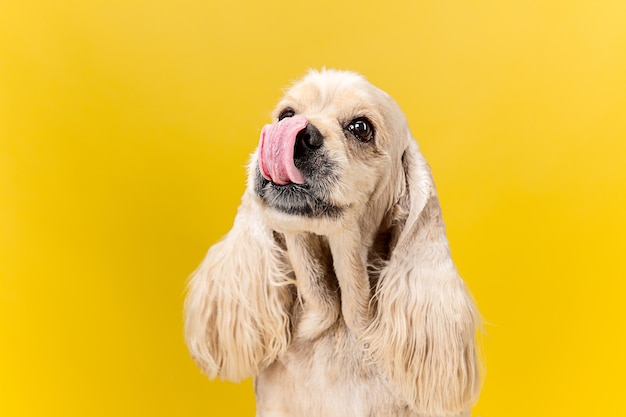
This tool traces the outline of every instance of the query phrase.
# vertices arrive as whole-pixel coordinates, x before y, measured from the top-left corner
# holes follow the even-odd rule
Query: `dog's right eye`
[[[279,121],[283,119],[288,117],[292,117],[295,115],[295,111],[294,110],[290,108],[285,108],[287,109],[282,110],[278,118]]]

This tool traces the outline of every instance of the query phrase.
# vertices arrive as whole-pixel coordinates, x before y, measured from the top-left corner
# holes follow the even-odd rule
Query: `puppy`
[[[203,262],[190,279],[185,306],[185,337],[192,356],[205,375],[235,381],[254,376],[258,417],[383,417],[469,416],[481,384],[475,337],[479,319],[476,307],[452,262],[433,179],[399,107],[387,94],[352,72],[326,70],[310,73],[291,87],[276,108],[272,124],[264,126],[257,151],[250,158],[247,187],[230,233],[210,249]]]

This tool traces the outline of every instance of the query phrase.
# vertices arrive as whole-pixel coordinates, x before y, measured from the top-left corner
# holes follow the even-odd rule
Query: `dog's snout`
[[[308,123],[306,127],[297,133],[295,146],[294,153],[294,158],[305,156],[308,152],[315,151],[323,145],[324,138],[320,131],[312,124]]]

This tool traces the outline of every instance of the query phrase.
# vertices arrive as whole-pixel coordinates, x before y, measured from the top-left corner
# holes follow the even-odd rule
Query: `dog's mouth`
[[[320,196],[319,186],[314,183],[309,181],[303,184],[290,182],[286,184],[277,184],[266,179],[259,170],[256,176],[255,187],[255,191],[268,207],[286,214],[303,216],[308,217],[337,217],[341,215],[342,209],[335,205],[330,203]]]

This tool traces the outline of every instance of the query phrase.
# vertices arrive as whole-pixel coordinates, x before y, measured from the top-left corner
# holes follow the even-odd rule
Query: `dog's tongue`
[[[292,117],[288,117],[274,124],[265,125],[261,133],[258,156],[260,171],[265,178],[279,185],[286,185],[290,183],[304,184],[306,182],[301,173],[294,164],[294,150],[296,137],[298,133],[307,126],[308,122],[305,116],[297,115]]]

